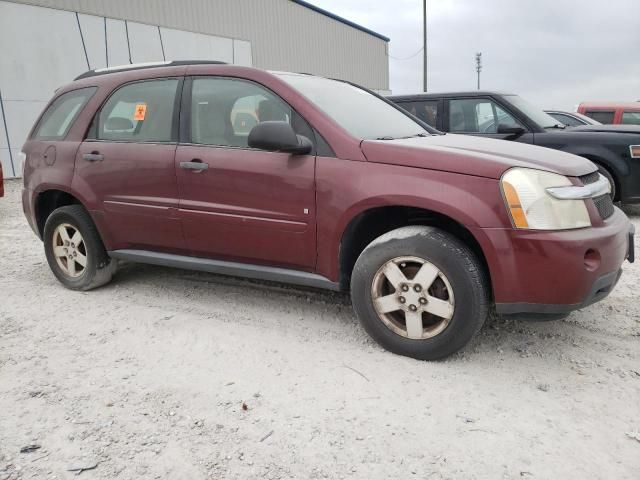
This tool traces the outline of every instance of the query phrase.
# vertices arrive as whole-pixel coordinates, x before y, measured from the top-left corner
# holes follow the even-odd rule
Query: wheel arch
[[[622,198],[622,185],[620,179],[621,174],[617,168],[616,165],[603,158],[603,157],[596,154],[586,153],[588,154],[581,154],[579,155],[589,160],[598,166],[604,169],[611,175],[613,179],[615,184],[616,195],[617,199]]]
[[[481,263],[489,281],[489,287],[492,292],[491,274],[486,255],[480,243],[471,231],[460,221],[451,216],[431,209],[406,205],[386,205],[368,208],[360,212],[349,221],[341,236],[338,257],[338,267],[340,288],[346,291],[349,287],[350,279],[356,260],[367,245],[376,238],[383,234],[400,227],[411,225],[420,225],[437,227],[463,241],[473,252]]]
[[[79,204],[84,206],[79,198],[65,189],[58,187],[51,187],[42,190],[37,193],[34,201],[36,225],[41,239],[44,233],[44,227],[47,220],[53,211],[63,206]]]
[[[35,221],[39,236],[42,240],[44,232],[44,227],[48,218],[54,210],[61,207],[71,205],[81,205],[89,214],[100,235],[102,240],[105,245],[110,245],[110,238],[105,230],[104,225],[95,219],[96,212],[89,209],[85,199],[75,193],[64,187],[56,185],[48,185],[35,193],[33,205]]]

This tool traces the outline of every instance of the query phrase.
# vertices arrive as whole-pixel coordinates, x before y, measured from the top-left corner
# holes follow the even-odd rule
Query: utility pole
[[[427,0],[423,0],[423,88],[424,92],[428,92],[428,78],[427,71],[428,73],[427,52]]]
[[[477,89],[480,90],[480,73],[482,69],[482,52],[477,52],[475,58],[476,58],[476,62],[477,82]]]

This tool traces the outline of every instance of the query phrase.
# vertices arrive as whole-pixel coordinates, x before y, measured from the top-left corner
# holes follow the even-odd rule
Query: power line
[[[421,53],[424,50],[424,46],[418,50],[418,51],[411,55],[407,57],[396,57],[391,55],[387,53],[387,56],[392,59],[402,61],[411,59],[415,57]]]

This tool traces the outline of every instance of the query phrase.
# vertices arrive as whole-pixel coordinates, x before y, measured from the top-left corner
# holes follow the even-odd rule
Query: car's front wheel
[[[351,287],[352,302],[357,315],[368,333],[386,349],[399,354],[426,360],[434,360],[450,355],[465,346],[482,326],[488,314],[489,302],[489,285],[481,263],[470,249],[454,236],[436,228],[421,226],[411,226],[400,228],[384,234],[366,247],[359,257],[352,272]]]
[[[44,245],[46,257],[49,265],[56,278],[67,288],[75,290],[88,290],[96,288],[109,282],[116,268],[116,261],[109,258],[98,232],[88,212],[80,205],[71,205],[58,208],[47,219],[44,230]]]

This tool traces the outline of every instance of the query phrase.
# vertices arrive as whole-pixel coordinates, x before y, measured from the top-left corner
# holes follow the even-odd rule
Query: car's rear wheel
[[[88,212],[80,205],[72,205],[58,208],[52,212],[45,223],[44,234],[44,244],[45,252],[49,266],[58,280],[69,289],[78,290],[88,290],[96,288],[109,282],[116,268],[116,262],[109,258],[96,228]]]
[[[397,229],[383,235],[367,246],[358,259],[352,273],[351,288],[353,306],[364,327],[373,338],[385,348],[396,353],[420,359],[431,360],[444,357],[461,349],[479,330],[487,317],[489,305],[489,286],[481,264],[471,250],[454,236],[433,227],[411,226]]]

